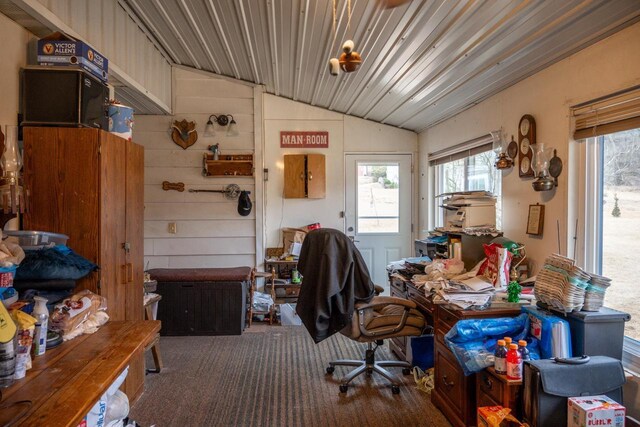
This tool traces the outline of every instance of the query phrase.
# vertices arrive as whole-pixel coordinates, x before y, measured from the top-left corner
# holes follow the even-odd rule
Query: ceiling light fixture
[[[211,137],[216,135],[214,121],[220,126],[223,127],[228,126],[226,133],[226,136],[232,137],[234,136],[238,136],[237,124],[232,115],[230,114],[226,114],[216,115],[212,114],[209,118],[207,122],[205,127],[204,136]]]
[[[335,76],[339,75],[340,70],[346,73],[355,72],[363,62],[360,54],[354,51],[355,45],[352,40],[348,40],[343,43],[342,48],[343,52],[339,58],[330,58],[328,63],[329,67],[329,71],[331,75]],[[335,43],[337,35],[336,21],[337,13],[337,0],[333,0],[333,31],[334,35],[331,47]],[[347,0],[347,7],[348,15],[346,32],[348,32],[350,28],[351,14],[351,0]]]

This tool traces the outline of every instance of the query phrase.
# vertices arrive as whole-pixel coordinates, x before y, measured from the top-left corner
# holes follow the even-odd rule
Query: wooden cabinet
[[[476,426],[476,375],[465,376],[463,371],[457,360],[446,344],[444,338],[445,334],[460,320],[474,318],[511,317],[520,314],[520,307],[506,304],[493,306],[486,310],[481,311],[467,310],[459,310],[440,305],[436,305],[435,324],[435,359],[434,388],[431,395],[432,403],[441,410],[453,426]]]
[[[326,192],[325,184],[326,180],[325,161],[325,156],[321,154],[298,154],[294,155],[284,155],[284,198],[325,198]]]
[[[478,407],[485,406],[501,406],[512,409],[512,414],[517,418],[520,417],[518,402],[522,386],[522,380],[510,380],[504,375],[496,373],[493,367],[490,367],[477,374],[476,392],[477,404]]]
[[[24,229],[58,232],[69,236],[68,245],[76,252],[98,265],[100,269],[77,283],[76,290],[87,289],[106,297],[110,319],[114,321],[127,320],[143,320],[143,226],[144,154],[143,147],[101,130],[84,128],[24,127],[24,180],[31,197],[29,211],[24,217]],[[132,361],[125,390],[133,402],[142,390],[144,370],[142,354]]]

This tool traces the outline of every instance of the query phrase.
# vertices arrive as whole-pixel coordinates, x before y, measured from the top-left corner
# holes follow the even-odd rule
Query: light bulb
[[[208,120],[206,124],[204,132],[204,136],[208,137],[212,137],[215,136],[215,128],[213,122],[210,120]]]
[[[229,124],[228,127],[228,129],[226,135],[230,137],[234,137],[239,135],[239,133],[237,129],[237,125],[234,119],[232,119]]]

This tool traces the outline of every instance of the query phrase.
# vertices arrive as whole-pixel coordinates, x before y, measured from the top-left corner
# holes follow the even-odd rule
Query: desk
[[[19,426],[41,426],[54,427],[63,426],[76,427],[102,395],[126,367],[133,358],[142,354],[146,345],[160,332],[160,321],[112,321],[104,325],[94,334],[80,336],[46,352],[43,356],[36,357],[33,362],[33,366],[24,379],[18,380],[10,387],[2,390],[2,405],[30,399],[32,405],[20,421]]]
[[[519,315],[521,310],[520,305],[506,304],[497,304],[486,310],[477,311],[471,310],[459,310],[447,305],[434,305],[432,300],[424,295],[424,290],[416,288],[409,280],[393,275],[390,278],[391,295],[414,301],[427,320],[428,324],[434,326],[435,340],[434,360],[435,364],[434,381],[434,389],[431,394],[431,400],[445,415],[454,427],[474,426],[476,422],[476,375],[465,376],[457,360],[444,341],[444,336],[459,320],[472,318],[511,317]],[[408,337],[390,339],[390,348],[402,359],[406,360],[408,355]]]

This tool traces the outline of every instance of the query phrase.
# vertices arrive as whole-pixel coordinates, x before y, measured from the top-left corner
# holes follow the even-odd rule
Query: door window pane
[[[399,233],[399,163],[358,163],[357,168],[358,177],[357,200],[357,233]]]
[[[601,268],[602,274],[612,279],[612,283],[606,293],[605,305],[631,314],[631,320],[625,324],[625,335],[640,341],[640,286],[638,282],[638,254],[640,254],[640,128],[603,136],[600,142],[603,148],[602,164],[603,188],[601,205],[602,213],[602,253]]]

